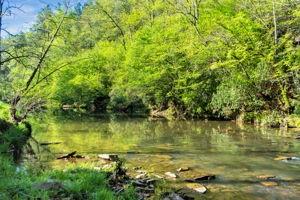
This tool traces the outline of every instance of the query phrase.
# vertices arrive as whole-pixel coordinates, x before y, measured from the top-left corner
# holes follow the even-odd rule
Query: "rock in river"
[[[178,169],[177,168],[177,172],[182,172],[189,171],[191,169],[188,167],[182,167]]]
[[[271,187],[278,186],[278,183],[277,182],[269,181],[264,181],[260,183],[262,184],[262,185],[267,187]]]
[[[200,184],[196,183],[188,183],[186,186],[187,188],[192,190],[198,193],[202,194],[206,193],[207,189],[206,187]]]
[[[208,181],[213,180],[217,177],[214,175],[205,175],[201,176],[189,179],[185,179],[186,182],[195,182]]]
[[[170,172],[166,172],[165,175],[169,178],[173,178],[174,179],[178,177],[175,173]]]
[[[98,157],[104,160],[114,161],[118,161],[119,159],[118,155],[114,154],[99,154]]]
[[[191,199],[202,199],[203,197],[202,195],[206,193],[207,192],[207,188],[204,186],[198,183],[187,183],[186,186],[177,191],[177,195],[178,194],[184,199],[190,200]]]

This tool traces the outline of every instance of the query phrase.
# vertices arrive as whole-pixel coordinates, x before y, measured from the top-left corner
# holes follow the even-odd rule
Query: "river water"
[[[300,195],[300,150],[300,141],[294,138],[300,133],[299,129],[286,131],[274,129],[266,129],[255,127],[251,125],[237,125],[233,122],[206,121],[179,121],[151,120],[144,118],[128,118],[86,117],[67,118],[57,117],[49,117],[34,125],[34,137],[41,142],[62,142],[59,144],[46,146],[41,149],[43,155],[48,155],[46,159],[54,168],[58,166],[62,167],[65,165],[53,159],[59,155],[76,151],[82,155],[94,156],[105,153],[115,153],[126,160],[126,165],[131,172],[133,167],[139,167],[151,174],[163,176],[166,171],[174,172],[181,167],[190,167],[191,171],[179,173],[179,176],[183,179],[209,174],[216,174],[216,180],[203,183],[209,190],[199,199],[299,199]],[[263,185],[261,179],[257,176],[276,176],[277,186],[268,187]],[[275,160],[280,156],[289,156],[296,157],[295,160],[287,161]]]

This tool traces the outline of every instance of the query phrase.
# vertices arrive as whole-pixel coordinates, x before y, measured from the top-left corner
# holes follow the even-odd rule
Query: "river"
[[[216,180],[204,183],[209,191],[200,198],[205,199],[299,199],[300,194],[300,141],[294,138],[298,134],[297,130],[286,131],[275,129],[260,128],[250,125],[237,125],[233,122],[209,121],[179,121],[151,120],[144,118],[83,117],[68,118],[64,117],[47,117],[34,125],[34,137],[41,142],[61,142],[60,144],[45,146],[41,150],[42,159],[54,168],[64,166],[63,162],[53,159],[59,155],[75,151],[83,155],[94,156],[105,153],[115,153],[126,160],[126,165],[130,173],[134,174],[133,167],[140,167],[150,173],[163,176],[166,171],[174,172],[181,167],[188,167],[192,170],[178,174],[183,178],[189,178],[205,174],[216,174]],[[257,176],[267,176],[276,176],[277,186],[269,187],[263,185],[261,179]],[[274,159],[280,156],[291,156],[297,159],[289,161]],[[181,184],[178,180],[176,184]]]

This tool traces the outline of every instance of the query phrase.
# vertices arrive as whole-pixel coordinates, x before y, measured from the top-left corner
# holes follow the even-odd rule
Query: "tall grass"
[[[137,199],[133,188],[129,187],[121,195],[117,195],[108,187],[107,180],[107,173],[85,168],[77,168],[65,170],[64,171],[60,170],[48,171],[40,173],[31,173],[33,169],[29,171],[15,166],[9,158],[0,155],[0,199],[3,200],[18,199],[22,200],[33,199],[60,199],[67,198],[65,199],[92,200],[128,200]],[[50,182],[61,185],[63,187],[50,188],[44,189],[40,186],[44,183],[48,183]]]

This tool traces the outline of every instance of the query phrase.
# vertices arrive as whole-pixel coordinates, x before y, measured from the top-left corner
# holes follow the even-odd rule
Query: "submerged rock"
[[[178,168],[177,171],[178,172],[182,172],[189,171],[191,169],[188,167],[180,167],[182,168]]]
[[[179,194],[181,198],[185,199],[186,200],[202,199],[204,194],[205,194],[207,190],[206,187],[200,184],[196,184],[194,183],[186,185],[186,187],[182,188],[176,192]]]
[[[208,181],[213,180],[217,177],[214,175],[205,175],[201,176],[189,179],[185,179],[186,182],[191,182],[191,183],[195,182]]]
[[[278,183],[273,181],[265,181],[261,182],[262,185],[267,187],[271,187],[278,186]]]
[[[99,154],[98,157],[104,160],[114,161],[118,161],[119,159],[118,155],[116,154]]]
[[[166,172],[165,175],[169,178],[173,178],[174,179],[178,177],[175,173],[170,172]]]

